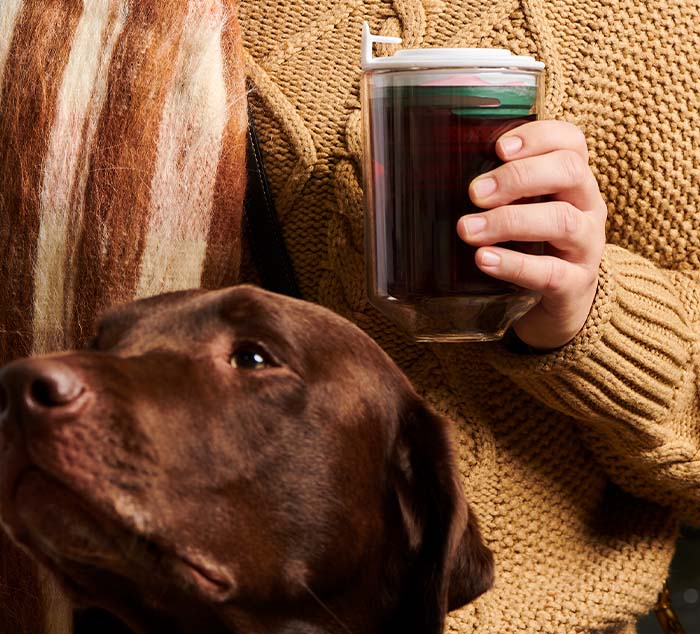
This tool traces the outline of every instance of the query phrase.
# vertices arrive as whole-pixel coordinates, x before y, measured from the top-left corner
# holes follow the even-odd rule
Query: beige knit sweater
[[[379,341],[436,408],[454,421],[465,485],[497,562],[496,586],[473,604],[452,614],[447,631],[498,634],[521,632],[634,632],[633,621],[653,605],[669,567],[678,519],[700,522],[700,422],[697,386],[700,320],[699,104],[700,98],[700,1],[564,0],[295,0],[270,2],[242,0],[240,13],[256,120],[285,233],[305,297],[330,307],[357,323]],[[367,19],[373,32],[404,37],[404,46],[495,46],[538,57],[547,64],[546,115],[576,122],[588,137],[592,165],[609,207],[608,246],[600,270],[599,290],[588,320],[580,334],[562,350],[541,356],[516,356],[499,344],[414,344],[367,304],[363,282],[363,205],[360,178],[359,55],[362,20]]]

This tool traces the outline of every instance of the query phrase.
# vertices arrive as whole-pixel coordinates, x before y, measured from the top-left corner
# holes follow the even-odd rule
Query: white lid
[[[374,58],[372,55],[374,43],[389,43],[398,44],[402,42],[401,38],[380,36],[375,36],[370,33],[368,22],[363,22],[362,49],[362,70],[383,69],[431,68],[462,67],[501,68],[514,68],[520,70],[542,71],[546,65],[530,56],[517,56],[505,49],[465,48],[447,48],[403,49],[398,51],[391,56]]]

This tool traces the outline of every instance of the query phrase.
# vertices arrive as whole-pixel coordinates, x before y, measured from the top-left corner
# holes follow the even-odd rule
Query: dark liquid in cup
[[[493,169],[502,163],[495,154],[495,141],[505,132],[535,118],[526,108],[520,110],[520,116],[494,116],[496,108],[479,107],[473,96],[452,95],[436,97],[423,90],[402,87],[387,91],[387,96],[372,99],[371,105],[374,158],[374,202],[378,292],[401,300],[456,295],[498,295],[520,291],[517,286],[491,277],[480,271],[474,262],[475,248],[460,240],[456,232],[457,221],[463,215],[483,211],[471,203],[468,194],[469,183],[477,176]],[[508,242],[500,246],[530,253],[542,253],[543,243]]]

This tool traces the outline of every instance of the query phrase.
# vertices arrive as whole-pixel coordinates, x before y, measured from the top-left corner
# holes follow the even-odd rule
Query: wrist
[[[545,298],[513,326],[514,334],[527,346],[536,353],[542,353],[551,352],[563,347],[573,340],[586,324],[597,294],[598,282],[597,277],[586,290],[577,294],[575,303],[558,301]]]

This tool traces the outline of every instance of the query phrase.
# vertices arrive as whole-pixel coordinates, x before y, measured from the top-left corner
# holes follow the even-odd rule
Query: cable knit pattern
[[[551,0],[325,0],[270,3],[242,0],[240,14],[249,60],[252,103],[273,188],[282,209],[283,227],[305,296],[347,316],[379,341],[436,409],[453,420],[465,488],[482,522],[484,537],[496,555],[496,587],[470,605],[450,615],[448,632],[504,634],[520,632],[631,634],[635,618],[653,605],[672,556],[678,516],[700,521],[699,425],[697,386],[700,293],[697,273],[700,253],[698,92],[700,37],[696,25],[700,0],[665,0],[659,4],[627,0]],[[374,33],[402,36],[406,46],[497,46],[546,61],[546,109],[548,116],[570,119],[583,129],[589,142],[591,163],[609,207],[608,248],[602,263],[598,294],[586,326],[570,344],[551,354],[523,357],[510,353],[502,344],[417,345],[367,304],[364,282],[359,61],[361,22],[367,19]],[[382,45],[375,54],[389,54],[396,46]]]
[[[609,246],[601,267],[598,293],[587,323],[574,341],[556,353],[527,357],[489,350],[491,360],[498,369],[547,405],[574,417],[610,476],[631,492],[673,507],[691,521],[700,522],[700,412],[697,406],[697,325],[700,320],[700,304],[697,297],[697,280],[692,277],[659,269],[644,259],[619,248]]]

